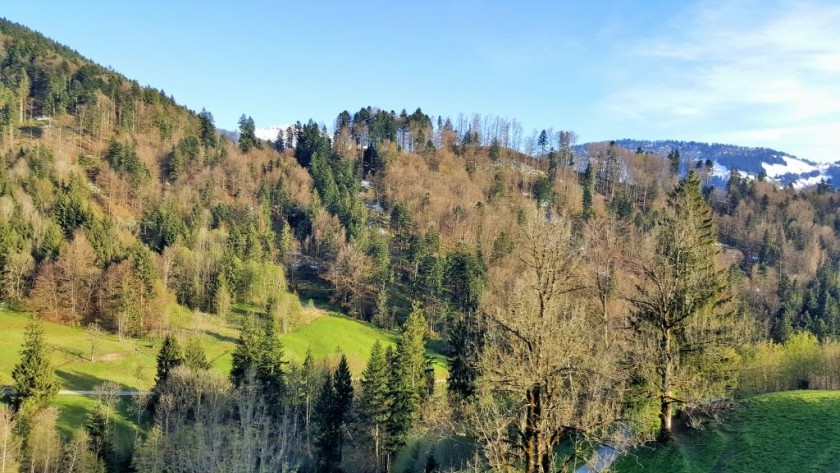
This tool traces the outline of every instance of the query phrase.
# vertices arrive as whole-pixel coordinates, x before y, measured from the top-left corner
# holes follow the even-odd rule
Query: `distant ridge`
[[[700,161],[711,160],[714,164],[715,185],[719,185],[726,182],[732,168],[736,169],[743,175],[756,177],[763,171],[769,178],[784,186],[791,185],[796,188],[803,188],[815,185],[824,180],[836,187],[840,186],[840,162],[830,163],[818,163],[770,148],[737,146],[732,144],[706,143],[692,141],[619,139],[615,141],[616,145],[626,149],[635,150],[640,148],[644,151],[662,155],[666,155],[672,150],[678,149],[686,167]],[[574,152],[580,156],[586,156],[590,142],[575,146]]]

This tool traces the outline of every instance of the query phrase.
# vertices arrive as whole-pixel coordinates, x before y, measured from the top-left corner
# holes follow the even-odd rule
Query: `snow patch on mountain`
[[[784,164],[778,164],[763,162],[761,164],[768,177],[775,178],[787,175],[810,175],[814,173],[821,173],[827,169],[830,165],[819,165],[811,163],[786,155],[781,155],[780,158],[784,160]]]
[[[254,130],[255,136],[261,140],[269,140],[273,142],[276,141],[279,132],[282,130],[285,136],[287,128],[291,127],[293,125],[278,125],[262,128],[257,128]]]

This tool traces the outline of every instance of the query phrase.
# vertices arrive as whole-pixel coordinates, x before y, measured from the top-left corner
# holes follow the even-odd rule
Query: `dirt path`
[[[61,390],[57,393],[60,395],[95,395],[104,394],[106,393],[101,391],[85,390]],[[128,397],[148,395],[152,393],[149,391],[135,391],[123,390],[119,391],[112,391],[107,393],[123,397]]]

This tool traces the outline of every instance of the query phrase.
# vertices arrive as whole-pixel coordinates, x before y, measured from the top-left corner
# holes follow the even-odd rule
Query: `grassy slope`
[[[760,395],[747,400],[721,423],[709,426],[706,430],[678,436],[674,444],[664,448],[639,448],[615,464],[614,470],[621,473],[650,472],[727,472],[740,473],[763,472],[767,473],[799,471],[816,472],[836,472],[840,470],[840,391],[794,391]]]
[[[89,361],[90,343],[84,329],[45,322],[45,339],[53,349],[52,356],[64,389],[88,390],[105,381],[113,381],[129,389],[146,390],[154,384],[155,362],[159,341],[131,339],[119,340],[114,335],[102,334],[96,351],[94,363]],[[321,312],[311,323],[281,337],[289,360],[301,362],[310,346],[316,359],[330,359],[340,350],[346,354],[354,375],[360,375],[369,357],[372,346],[377,339],[387,346],[395,343],[396,335],[376,328],[370,325],[338,314]],[[210,316],[182,311],[174,316],[173,324],[186,334],[197,334],[215,370],[224,375],[230,371],[231,357],[238,335],[238,324]],[[11,384],[11,370],[18,360],[28,316],[22,313],[0,308],[0,370],[0,385]],[[444,373],[442,356],[431,354],[436,359],[436,371]]]

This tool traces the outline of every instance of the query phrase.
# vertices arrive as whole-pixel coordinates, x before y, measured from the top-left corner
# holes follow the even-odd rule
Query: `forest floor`
[[[633,449],[614,463],[613,470],[618,473],[659,472],[680,473],[721,472],[744,473],[760,472],[767,473],[783,473],[795,471],[812,472],[836,472],[840,470],[840,391],[790,391],[754,396],[743,401],[721,421],[708,424],[703,430],[683,430],[675,432],[675,442],[663,448],[654,444]]]

